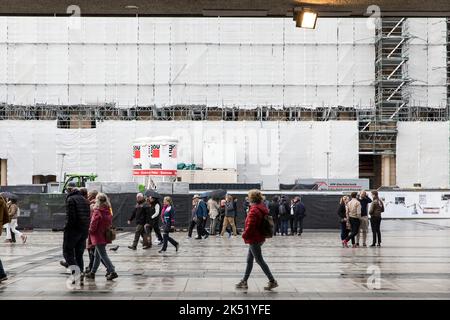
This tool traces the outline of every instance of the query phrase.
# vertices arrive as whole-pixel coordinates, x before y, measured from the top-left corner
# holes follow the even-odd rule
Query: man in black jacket
[[[294,197],[294,203],[293,208],[294,212],[293,233],[293,235],[298,234],[296,235],[301,236],[303,231],[303,220],[306,215],[306,209],[301,200],[299,196]]]
[[[88,233],[90,221],[90,207],[86,200],[82,195],[78,189],[76,189],[74,183],[69,183],[67,188],[66,209],[66,223],[64,229],[63,253],[67,266],[78,266],[82,273],[84,269],[84,265],[83,256],[86,245],[86,241],[88,237]]]
[[[269,205],[269,214],[272,216],[274,224],[274,236],[276,236],[280,231],[280,224],[279,217],[280,219],[279,206],[279,200],[277,196],[273,196],[272,200]]]
[[[136,218],[136,224],[135,235],[134,240],[132,245],[128,247],[129,249],[136,250],[140,237],[144,238],[143,239],[143,249],[147,249],[151,247],[151,241],[149,243],[146,231],[145,230],[145,224],[151,224],[151,213],[150,208],[146,202],[143,193],[138,193],[136,197],[137,203],[129,220],[128,221],[128,225]]]

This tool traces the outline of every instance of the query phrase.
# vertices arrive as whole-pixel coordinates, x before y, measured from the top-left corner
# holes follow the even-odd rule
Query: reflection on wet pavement
[[[84,286],[68,284],[68,275],[60,265],[62,233],[45,232],[37,231],[30,233],[27,245],[0,243],[0,256],[10,279],[0,285],[0,299],[175,299],[419,299],[450,298],[450,220],[392,220],[382,222],[383,243],[381,248],[340,248],[339,231],[306,231],[302,237],[275,237],[265,243],[263,253],[280,286],[272,292],[263,292],[266,280],[260,268],[255,264],[249,283],[249,290],[235,290],[234,286],[242,276],[245,266],[247,248],[240,237],[230,239],[213,237],[203,240],[187,239],[185,233],[175,233],[174,238],[181,241],[180,250],[177,254],[172,246],[164,255],[158,254],[159,247],[155,245],[150,249],[133,251],[127,248],[133,238],[131,233],[122,233],[113,245],[121,245],[117,251],[107,251],[120,277],[112,282],[106,281],[104,269],[101,265],[94,280],[85,280]],[[371,238],[369,233],[368,244]]]

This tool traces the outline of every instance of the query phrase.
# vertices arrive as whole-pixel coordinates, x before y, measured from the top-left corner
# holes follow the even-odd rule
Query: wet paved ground
[[[240,237],[231,239],[211,237],[206,240],[188,240],[185,233],[175,233],[173,237],[182,242],[178,254],[171,246],[165,255],[157,254],[158,246],[145,251],[140,248],[133,252],[126,247],[131,243],[132,233],[122,233],[113,245],[121,245],[117,252],[108,251],[119,275],[115,281],[107,282],[103,275],[105,271],[101,265],[95,281],[86,281],[85,287],[68,288],[66,281],[68,276],[60,265],[62,233],[42,232],[30,232],[28,243],[12,245],[4,243],[1,237],[0,256],[10,279],[0,285],[0,299],[203,299],[450,299],[450,220],[401,220],[382,222],[383,248],[341,248],[337,232],[319,231],[306,231],[302,237],[275,237],[264,245],[264,255],[280,286],[272,292],[264,292],[263,288],[266,283],[264,275],[256,263],[247,291],[234,290],[235,283],[240,279],[245,268],[246,247]],[[381,282],[378,290],[376,278],[378,269],[381,273]]]

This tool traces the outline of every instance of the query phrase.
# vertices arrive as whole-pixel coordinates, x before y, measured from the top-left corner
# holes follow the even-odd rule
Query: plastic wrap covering
[[[411,35],[411,39],[406,47],[405,54],[408,58],[407,65],[408,76],[412,81],[408,89],[410,96],[410,105],[426,107],[446,107],[447,91],[446,85],[447,81],[447,39],[446,41],[447,25],[446,18],[409,18],[407,21],[407,32]]]
[[[413,187],[414,183],[419,183],[425,188],[440,188],[449,187],[449,122],[398,122],[398,128],[396,166],[397,178],[397,185],[400,187]]]
[[[243,18],[178,18],[83,17],[74,21],[64,17],[0,17],[0,102],[22,105],[40,103],[68,105],[113,103],[120,107],[184,105],[235,106],[253,108],[258,105],[289,106],[371,106],[374,94],[374,31],[365,27],[367,19],[337,18],[320,19],[315,31],[296,28],[292,19],[268,18],[251,19]]]
[[[136,138],[166,135],[179,138],[179,147],[178,158],[180,163],[208,164],[221,168],[237,167],[239,183],[261,183],[264,189],[277,190],[280,183],[294,183],[297,178],[326,178],[326,152],[331,152],[329,158],[330,178],[358,178],[358,136],[357,121],[301,122],[281,122],[173,121],[113,121],[97,122],[97,129],[56,129],[55,121],[2,121],[0,128],[0,157],[8,160],[8,184],[31,184],[33,175],[52,174],[59,176],[61,165],[61,158],[58,154],[65,153],[63,171],[69,173],[98,174],[98,181],[132,182],[132,143]]]

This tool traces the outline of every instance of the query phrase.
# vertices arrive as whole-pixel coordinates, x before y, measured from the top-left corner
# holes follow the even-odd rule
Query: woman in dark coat
[[[341,233],[340,238],[341,236],[341,241],[345,240],[347,238],[349,231],[348,227],[347,212],[347,206],[346,206],[349,200],[347,196],[343,196],[340,200],[338,209],[337,213],[339,217]]]
[[[162,253],[167,250],[168,242],[169,242],[175,247],[177,252],[179,248],[179,243],[169,236],[169,234],[172,230],[172,226],[174,225],[174,217],[175,213],[173,203],[171,197],[165,197],[163,202],[163,206],[161,214],[161,218],[164,225],[163,230],[163,244],[162,248],[157,252]]]

